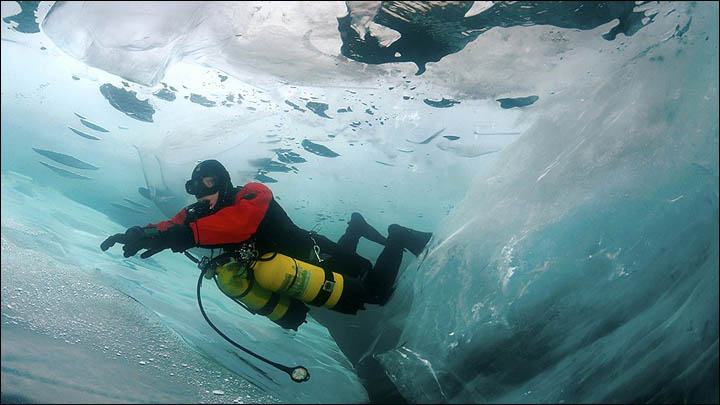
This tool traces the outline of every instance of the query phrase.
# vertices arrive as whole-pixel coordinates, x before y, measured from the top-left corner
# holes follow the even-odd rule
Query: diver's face
[[[198,201],[204,200],[205,201],[209,201],[210,203],[210,209],[214,209],[219,197],[219,192],[216,192],[216,193],[202,197],[198,198]],[[206,187],[211,188],[215,185],[214,180],[212,177],[204,177],[203,182]]]

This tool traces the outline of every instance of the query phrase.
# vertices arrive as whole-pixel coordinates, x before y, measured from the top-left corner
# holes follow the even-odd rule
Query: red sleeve
[[[215,245],[239,243],[248,239],[256,232],[259,225],[266,213],[273,196],[271,190],[263,184],[254,182],[246,184],[236,195],[234,205],[223,208],[213,214],[199,219],[195,222],[190,223],[197,245]]]
[[[176,224],[183,225],[187,215],[184,208],[169,220],[160,222],[153,224],[148,224],[147,227],[156,227],[160,231],[165,231],[171,226]]]

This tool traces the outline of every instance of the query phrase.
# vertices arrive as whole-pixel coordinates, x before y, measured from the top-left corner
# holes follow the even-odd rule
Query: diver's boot
[[[364,219],[361,214],[356,212],[351,214],[350,224],[355,226],[359,229],[362,236],[367,239],[378,244],[383,245],[387,244],[387,239],[383,236],[373,227],[367,223]]]
[[[432,233],[422,232],[411,229],[395,224],[391,224],[388,228],[388,242],[394,245],[399,245],[406,249],[416,256],[419,256],[432,236]]]
[[[395,283],[403,257],[403,253],[405,249],[417,256],[422,252],[432,235],[431,233],[420,232],[394,224],[388,226],[388,236],[385,247],[378,257],[372,271],[368,272],[364,280],[366,295],[365,302],[371,304],[385,305],[389,300],[395,289]]]
[[[352,214],[350,220],[344,234],[339,239],[337,242],[343,252],[348,253],[356,253],[360,237],[364,237],[381,245],[385,245],[387,241],[380,233],[367,223],[361,215],[357,212]]]
[[[350,215],[352,216],[348,225],[348,229],[352,229],[361,236],[369,240],[382,245],[385,245],[387,242],[386,238],[381,235],[377,230],[367,223],[361,214],[355,212]]]

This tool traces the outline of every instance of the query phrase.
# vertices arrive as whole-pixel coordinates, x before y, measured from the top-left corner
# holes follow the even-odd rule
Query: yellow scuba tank
[[[219,289],[227,296],[242,304],[251,312],[265,316],[283,328],[296,330],[305,320],[308,308],[300,302],[287,296],[283,296],[267,289],[257,282],[253,276],[254,271],[248,271],[246,266],[238,262],[232,261],[215,268],[217,277],[215,279]]]
[[[363,307],[364,290],[358,281],[352,278],[344,278],[341,274],[277,253],[268,253],[257,259],[251,267],[255,279],[259,285],[268,290],[298,299],[315,306],[321,306],[345,313],[354,314]]]

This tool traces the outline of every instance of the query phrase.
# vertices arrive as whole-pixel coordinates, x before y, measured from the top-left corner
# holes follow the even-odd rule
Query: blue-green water
[[[140,3],[131,10],[108,3],[2,3],[2,402],[120,402],[349,403],[402,400],[413,403],[718,402],[718,3],[608,3],[472,2],[444,8],[423,3],[323,3],[311,8],[299,3]],[[163,220],[191,201],[182,187],[197,159],[218,158],[228,167],[235,184],[263,181],[297,224],[337,239],[355,210],[383,232],[393,222],[434,233],[419,259],[406,253],[393,297],[385,307],[371,306],[354,317],[317,309],[298,332],[286,332],[267,320],[244,311],[207,282],[203,289],[205,307],[218,327],[256,352],[287,365],[304,364],[312,374],[310,382],[295,385],[283,374],[237,351],[205,325],[194,297],[197,270],[188,259],[167,251],[147,259],[121,257],[120,249],[99,250],[102,239],[127,227]],[[362,240],[358,253],[374,261],[381,247]]]

